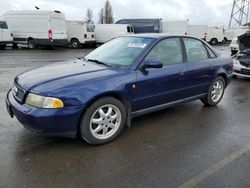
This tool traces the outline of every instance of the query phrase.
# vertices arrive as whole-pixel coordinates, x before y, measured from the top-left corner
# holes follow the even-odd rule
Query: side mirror
[[[162,68],[163,66],[163,65],[160,61],[159,59],[146,59],[144,63],[144,68]]]

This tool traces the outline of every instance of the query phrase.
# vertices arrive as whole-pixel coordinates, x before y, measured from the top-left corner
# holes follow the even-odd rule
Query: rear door
[[[137,70],[138,81],[136,85],[137,91],[137,95],[134,109],[138,110],[147,108],[175,101],[186,98],[185,88],[186,88],[187,77],[185,72],[186,70],[186,66],[183,62],[183,56],[181,42],[180,38],[176,37],[177,38],[170,38],[162,40],[156,44],[154,48],[148,54],[145,59],[159,59],[164,66],[161,68],[150,68],[145,70],[143,69]]]
[[[184,37],[183,39],[186,53],[187,63],[187,72],[189,79],[188,84],[188,88],[186,92],[191,96],[199,95],[202,94],[206,93],[210,85],[213,74],[213,66],[214,58],[216,58],[215,54],[211,51],[211,49],[209,53],[209,49],[204,43],[197,39]]]
[[[87,30],[86,38],[84,35],[84,39],[85,38],[88,40],[95,40],[94,28],[93,24],[86,24],[86,32]]]
[[[7,23],[4,21],[0,21],[0,34],[1,32],[0,36],[1,34],[0,39],[0,41],[8,42],[12,41],[12,39],[10,31],[9,31]]]
[[[57,16],[54,15],[50,17],[50,29],[52,29],[52,33],[53,39],[67,39],[67,31],[66,22],[63,16],[60,16],[59,12]]]
[[[3,30],[1,26],[1,20],[0,22],[0,42],[4,41],[3,40],[3,36],[2,38],[3,34]]]

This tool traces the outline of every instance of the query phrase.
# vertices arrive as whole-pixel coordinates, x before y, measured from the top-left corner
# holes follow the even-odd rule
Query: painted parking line
[[[206,170],[202,172],[196,176],[192,178],[178,188],[191,188],[195,186],[211,175],[218,171],[222,168],[228,165],[235,160],[241,156],[249,151],[250,151],[250,144],[249,144],[245,146],[231,154],[225,158],[221,161],[215,164]]]

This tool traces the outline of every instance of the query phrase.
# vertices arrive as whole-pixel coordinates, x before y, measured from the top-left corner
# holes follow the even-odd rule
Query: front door
[[[162,68],[150,68],[137,70],[137,76],[136,91],[137,91],[133,109],[135,111],[175,101],[185,98],[185,89],[187,80],[186,71],[186,66],[183,62],[182,49],[181,43],[179,38],[171,38],[165,39],[157,43],[145,58],[144,61],[148,59],[159,59],[163,66]]]

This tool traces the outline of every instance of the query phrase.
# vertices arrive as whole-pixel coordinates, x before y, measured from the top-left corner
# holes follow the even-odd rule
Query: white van
[[[208,29],[206,33],[207,33],[206,37],[206,41],[213,45],[216,45],[217,43],[221,43],[225,41],[224,28],[222,28],[210,26],[209,28],[208,26]]]
[[[188,21],[186,20],[170,20],[172,21],[168,21],[162,22],[163,29],[163,33],[175,34],[182,35],[187,35],[188,33]]]
[[[206,25],[188,25],[188,35],[196,37],[201,39],[206,40],[207,30],[208,32],[208,26]]]
[[[230,44],[231,55],[232,55],[236,54],[239,50],[238,38],[236,37],[235,39],[234,37]]]
[[[91,44],[95,43],[95,39],[94,28],[93,24],[89,24],[85,22],[81,21],[67,21],[68,41],[69,40],[72,47],[75,48],[79,48],[81,44]]]
[[[11,31],[9,30],[8,25],[5,21],[1,21],[0,19],[0,49],[5,49],[5,48],[7,44],[11,44],[13,43],[13,39]]]
[[[134,34],[134,30],[132,26],[127,24],[96,24],[95,27],[95,33],[96,43],[104,43],[108,41],[117,36],[122,35]]]
[[[1,18],[6,21],[12,30],[13,33],[14,45],[21,44],[27,44],[30,49],[34,48],[37,46],[64,46],[68,44],[67,35],[66,23],[64,14],[58,11],[54,11],[32,10],[16,10],[12,11],[7,11]]]
[[[241,35],[247,32],[249,29],[248,27],[238,27],[236,28],[230,28],[226,29],[225,34],[225,39],[229,41],[234,40],[232,39],[236,38]]]

